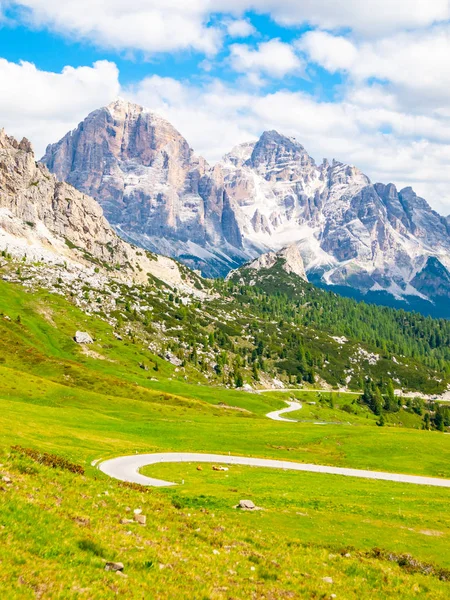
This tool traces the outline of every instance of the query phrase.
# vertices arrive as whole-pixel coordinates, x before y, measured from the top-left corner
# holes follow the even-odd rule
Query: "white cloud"
[[[353,41],[340,36],[334,36],[324,31],[310,31],[299,40],[298,45],[307,55],[310,61],[319,64],[331,72],[342,71],[347,72],[356,86],[360,86],[370,79],[374,78],[386,82],[385,92],[395,95],[398,101],[412,110],[427,108],[431,110],[445,108],[450,101],[450,24],[445,24],[422,31],[404,32],[373,41]]]
[[[355,63],[358,58],[358,50],[350,40],[343,37],[333,35],[327,32],[318,30],[306,32],[295,44],[298,49],[306,53],[310,60],[320,65],[330,72],[333,73],[340,70],[349,70]]]
[[[412,186],[445,214],[450,213],[450,122],[447,113],[415,113],[404,111],[395,96],[383,95],[383,87],[363,86],[352,88],[340,102],[321,102],[305,93],[280,90],[275,93],[241,91],[214,80],[200,87],[170,78],[152,76],[131,87],[120,90],[117,67],[112,63],[100,60],[91,67],[66,68],[60,73],[43,72],[30,63],[16,64],[0,59],[0,104],[1,124],[10,135],[29,137],[36,148],[38,156],[42,154],[47,143],[54,142],[76,126],[90,111],[107,104],[119,94],[145,105],[166,117],[178,128],[197,152],[213,163],[238,143],[254,139],[267,129],[274,129],[297,138],[318,161],[324,156],[355,164],[374,180]]]
[[[192,49],[208,54],[214,54],[221,45],[222,33],[218,27],[208,27],[209,13],[212,8],[208,0],[135,0],[131,3],[127,0],[83,0],[72,1],[50,0],[10,0],[10,4],[23,8],[22,20],[37,27],[46,27],[50,29],[78,39],[86,40],[97,46],[120,50],[135,50],[150,53]]]
[[[262,73],[274,78],[281,78],[292,73],[302,73],[304,68],[303,62],[296,54],[292,46],[277,39],[273,39],[269,41],[260,43],[255,49],[245,44],[234,44],[230,46],[230,61],[233,69],[240,73]]]
[[[256,29],[251,23],[251,22],[245,19],[239,19],[237,20],[232,20],[226,21],[227,32],[230,37],[235,38],[245,38],[250,36],[256,33]]]
[[[395,31],[421,28],[450,19],[449,0],[322,0],[135,0],[131,3],[127,0],[78,0],[74,2],[58,0],[6,0],[6,3],[23,9],[22,20],[39,27],[45,27],[76,39],[86,40],[95,45],[120,50],[138,50],[148,53],[193,49],[208,54],[214,54],[222,45],[221,27],[209,26],[211,15],[221,13],[238,17],[249,11],[270,15],[276,21],[284,25],[300,25],[306,23],[324,29],[350,28],[359,34],[378,36]],[[230,28],[236,32],[240,29],[249,32],[250,25],[244,20],[238,20]]]
[[[244,0],[230,0],[226,3],[230,7],[252,8],[258,12],[264,13],[269,12],[274,19],[283,24],[288,25],[307,23],[325,29],[350,28],[360,33],[368,35],[378,35],[405,29],[417,28],[429,26],[435,22],[444,21],[450,18],[450,8],[448,0],[300,0],[254,0],[253,2]]]
[[[91,111],[111,101],[120,91],[116,64],[106,61],[98,61],[91,67],[65,67],[61,73],[55,73],[38,70],[33,64],[27,62],[15,63],[0,58],[0,105],[1,125],[9,134],[20,138],[24,136],[32,140],[38,158],[42,155],[47,144],[58,139],[71,129]]]

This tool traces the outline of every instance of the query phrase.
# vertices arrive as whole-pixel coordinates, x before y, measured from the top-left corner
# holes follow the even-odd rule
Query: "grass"
[[[60,297],[26,293],[1,282],[0,310],[12,320],[0,319],[0,475],[12,481],[0,480],[0,586],[3,598],[72,598],[107,599],[117,595],[126,598],[265,598],[374,598],[448,598],[448,583],[440,579],[450,567],[448,490],[305,473],[291,473],[236,467],[225,473],[212,471],[207,465],[201,473],[192,465],[162,465],[151,468],[152,475],[186,483],[172,489],[151,490],[112,481],[90,465],[94,459],[138,452],[177,451],[219,452],[450,478],[448,437],[439,433],[414,429],[416,423],[401,415],[402,427],[376,427],[374,416],[353,401],[355,396],[334,395],[332,408],[319,394],[253,394],[204,385],[201,378],[188,384],[172,365],[161,361],[158,373],[140,370],[139,361],[153,362],[159,359],[130,340],[118,341],[108,323],[83,314]],[[304,404],[301,411],[291,414],[305,422],[291,424],[269,421],[264,415],[294,396]],[[71,338],[79,328],[88,330],[96,339],[86,356]],[[246,496],[265,509],[254,514],[236,511],[232,506]],[[147,526],[119,522],[139,507],[147,517]],[[123,561],[127,578],[103,570],[106,560]],[[314,419],[333,423],[325,426],[314,425]],[[341,410],[350,403],[355,412]]]
[[[255,526],[274,535],[282,534],[285,539],[300,539],[305,543],[315,543],[319,537],[323,544],[335,547],[351,546],[366,550],[376,547],[386,548],[395,553],[411,553],[422,561],[438,562],[443,567],[450,568],[450,555],[447,550],[450,533],[450,517],[447,510],[449,491],[387,482],[352,479],[331,475],[289,472],[238,466],[230,466],[227,472],[214,471],[211,465],[203,465],[203,471],[197,471],[197,464],[162,464],[144,468],[142,473],[178,483],[177,487],[164,489],[164,493],[185,511],[206,509],[229,515],[237,521],[242,520],[242,515],[232,508],[243,498],[249,498],[264,510],[253,515]]]

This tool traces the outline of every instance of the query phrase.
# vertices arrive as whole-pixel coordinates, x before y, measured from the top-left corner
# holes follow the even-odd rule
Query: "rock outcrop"
[[[257,271],[264,269],[270,269],[276,265],[279,262],[283,270],[289,274],[295,274],[305,281],[308,281],[302,257],[296,245],[294,244],[277,252],[269,252],[262,255],[247,265],[247,268]]]
[[[423,270],[418,273],[411,282],[415,289],[424,294],[434,297],[439,297],[450,298],[450,273],[448,269],[446,269],[438,259],[434,257],[430,257],[427,262]]]

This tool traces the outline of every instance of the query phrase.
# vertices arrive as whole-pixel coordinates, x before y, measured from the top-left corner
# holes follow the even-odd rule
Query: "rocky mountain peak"
[[[0,148],[20,149],[21,150],[28,153],[33,153],[31,142],[25,137],[19,142],[13,137],[7,135],[3,127],[0,130]]]
[[[222,162],[237,167],[243,166],[246,162],[250,160],[255,146],[257,142],[246,142],[236,146],[228,153],[223,157]]]
[[[241,234],[237,229],[234,210],[225,199],[220,170],[215,173],[203,158],[196,156],[183,136],[166,120],[138,105],[119,99],[109,105],[91,113],[76,129],[48,148],[42,160],[55,175],[95,198],[102,206],[109,221],[129,241],[140,244],[153,251],[171,255],[182,254],[187,261],[194,250],[208,242],[218,246],[236,242],[238,248]]]
[[[255,260],[246,265],[247,268],[257,271],[271,269],[279,262],[284,271],[289,274],[294,274],[298,276],[304,281],[308,281],[302,257],[296,244],[292,244],[276,252],[270,252],[263,254]]]
[[[286,171],[296,171],[301,167],[309,166],[314,167],[315,163],[305,150],[303,146],[294,139],[280,134],[273,130],[264,132],[254,147],[250,158],[248,162],[250,166],[260,172],[265,173],[267,179],[279,179],[284,176]]]
[[[126,113],[130,114],[135,113],[140,114],[144,112],[150,112],[140,105],[127,100],[121,97],[117,97],[117,98],[108,104],[105,108],[113,115]]]

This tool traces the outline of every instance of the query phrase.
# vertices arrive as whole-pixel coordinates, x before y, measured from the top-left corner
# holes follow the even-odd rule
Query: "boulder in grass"
[[[123,571],[124,567],[123,563],[119,562],[107,562],[105,566],[105,570],[108,571]]]
[[[255,506],[255,504],[250,500],[240,500],[239,504],[234,508],[236,508],[242,509],[240,510],[255,511],[262,510],[262,508]]]
[[[79,344],[92,344],[93,340],[91,336],[86,332],[77,331],[74,338],[75,342]]]
[[[238,507],[242,509],[250,510],[254,510],[256,508],[254,503],[250,500],[240,500]]]
[[[259,506],[255,506],[255,503],[250,500],[240,500],[239,503],[233,508],[239,508],[242,510],[261,510],[263,509]]]

